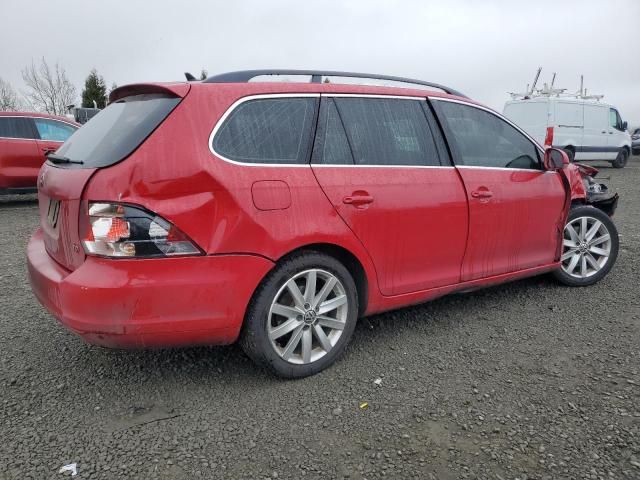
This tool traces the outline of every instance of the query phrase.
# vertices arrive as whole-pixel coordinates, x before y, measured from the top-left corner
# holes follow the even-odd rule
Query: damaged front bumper
[[[586,175],[582,178],[584,178],[586,196],[584,201],[588,204],[598,208],[604,212],[609,216],[613,216],[617,207],[619,196],[618,194],[610,191],[606,184],[596,182],[592,176]]]

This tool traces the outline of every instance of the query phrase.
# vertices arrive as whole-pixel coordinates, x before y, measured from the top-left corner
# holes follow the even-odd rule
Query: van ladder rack
[[[334,71],[308,70],[291,70],[283,69],[269,70],[265,69],[263,70],[248,70],[223,73],[209,77],[202,83],[245,83],[259,76],[311,76],[311,83],[322,83],[322,76],[329,77],[343,77],[391,81],[409,84],[426,86],[439,89],[448,94],[454,95],[465,98],[469,97],[451,88],[435,83],[401,77],[384,75]]]

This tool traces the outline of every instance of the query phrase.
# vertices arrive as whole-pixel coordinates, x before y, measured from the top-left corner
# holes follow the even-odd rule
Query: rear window
[[[63,144],[57,152],[58,155],[67,157],[71,160],[84,162],[83,165],[69,164],[61,164],[56,166],[93,168],[109,166],[122,160],[132,153],[168,115],[179,102],[180,98],[168,96],[163,94],[147,94],[127,97],[111,104],[88,122]]]
[[[214,137],[212,147],[215,153],[229,160],[246,163],[269,164],[302,164],[307,162],[311,137],[312,127],[317,102],[316,98],[280,98],[248,100],[233,110]]]
[[[31,119],[27,117],[0,117],[0,137],[5,138],[32,139],[36,138],[35,133],[32,128]]]

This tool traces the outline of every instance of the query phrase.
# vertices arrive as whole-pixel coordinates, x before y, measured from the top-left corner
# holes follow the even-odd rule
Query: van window
[[[40,118],[33,118],[41,140],[65,142],[77,129],[77,128],[71,125],[58,121]]]
[[[337,111],[345,129],[349,145],[356,165],[434,166],[440,166],[440,160],[433,136],[419,100],[338,97],[334,99]]]
[[[622,130],[622,121],[620,116],[616,109],[610,109],[609,112],[610,122],[610,126],[619,130]]]
[[[458,164],[474,166],[508,168],[541,169],[537,146],[524,135],[512,126],[497,116],[484,110],[475,107],[447,101],[434,101],[434,104],[445,121],[448,128],[450,139],[457,154],[456,159]]]
[[[28,117],[4,117],[0,116],[0,137],[7,138],[30,139],[35,139],[35,133],[32,127],[32,120]]]
[[[259,99],[246,101],[233,110],[216,134],[212,146],[216,153],[230,160],[248,163],[271,164],[300,164],[307,163],[313,122],[317,99],[304,97],[294,98],[281,98]]]
[[[127,97],[110,104],[89,122],[79,129],[55,153],[75,161],[83,161],[84,165],[70,164],[58,164],[58,168],[92,168],[109,166],[122,160],[131,154],[169,114],[179,102],[181,98],[160,94],[146,94]]]

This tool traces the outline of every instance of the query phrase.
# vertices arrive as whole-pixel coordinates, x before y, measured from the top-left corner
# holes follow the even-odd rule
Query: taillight
[[[111,257],[156,257],[190,255],[199,255],[203,253],[187,236],[171,223],[159,216],[145,209],[125,204],[111,203],[93,203],[89,202],[84,224],[81,229],[83,247],[87,255],[91,255]]]
[[[547,127],[546,132],[545,142],[545,146],[552,146],[553,142],[554,132],[554,127]]]

